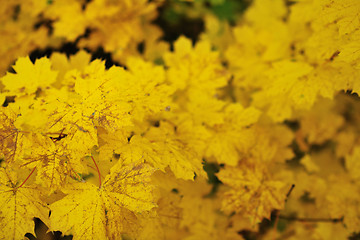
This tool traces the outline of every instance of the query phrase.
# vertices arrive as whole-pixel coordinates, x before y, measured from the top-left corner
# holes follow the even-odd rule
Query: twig
[[[286,193],[286,197],[285,201],[286,203],[293,190],[295,186],[295,184],[292,184],[292,185],[287,194]]]
[[[336,223],[341,222],[343,221],[343,217],[339,218],[302,218],[287,216],[280,215],[279,218],[282,219],[290,221],[308,222],[329,222]]]
[[[276,231],[280,215],[280,211],[278,210],[276,210],[275,213],[274,231],[274,234],[273,239],[277,238],[276,237]],[[285,203],[286,203],[293,190],[295,186],[295,184],[292,184],[287,194],[286,193]]]

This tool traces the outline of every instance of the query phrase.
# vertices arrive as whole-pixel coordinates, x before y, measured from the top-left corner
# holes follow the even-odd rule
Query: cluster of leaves
[[[45,223],[53,233],[37,230],[35,234],[46,237],[58,235],[59,231],[76,239],[262,239],[275,238],[300,239],[344,239],[356,236],[360,230],[360,137],[358,124],[360,103],[357,95],[360,91],[359,68],[360,5],[357,0],[311,0],[307,1],[255,0],[243,14],[231,13],[229,17],[222,17],[221,8],[241,8],[235,0],[170,2],[137,0],[48,1],[27,0],[5,2],[0,28],[3,33],[0,66],[0,160],[0,239],[34,239],[34,218]],[[166,6],[162,13],[171,10],[184,16],[199,18],[206,24],[196,43],[182,35],[170,46],[161,39],[162,31],[153,22],[162,3]],[[87,48],[71,56],[56,52],[32,62],[26,55],[36,48],[58,46],[66,41],[74,42],[78,48]],[[105,62],[91,57],[90,51],[102,47],[113,59],[121,62],[122,66],[105,67]],[[9,73],[4,71],[17,58]],[[272,220],[267,228],[265,219]],[[140,52],[139,43],[144,47]]]

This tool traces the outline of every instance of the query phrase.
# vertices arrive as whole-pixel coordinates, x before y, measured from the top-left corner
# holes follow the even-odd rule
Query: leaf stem
[[[101,187],[101,175],[98,167],[95,160],[94,159],[92,155],[91,157],[94,163],[98,173],[99,181],[99,187]]]
[[[17,189],[23,186],[33,173],[35,171],[36,167],[36,165],[31,172],[27,177],[22,183],[21,185],[16,188]]]

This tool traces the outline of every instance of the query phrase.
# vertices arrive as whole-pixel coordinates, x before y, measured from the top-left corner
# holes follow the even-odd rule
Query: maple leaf
[[[34,65],[28,56],[24,58],[19,58],[16,63],[13,67],[17,74],[7,72],[9,73],[0,80],[4,84],[6,89],[10,91],[10,94],[14,94],[33,93],[39,88],[44,88],[49,86],[55,81],[57,76],[57,72],[51,70],[51,64],[50,60],[46,58],[42,58],[36,61]]]
[[[306,137],[306,141],[311,144],[323,144],[325,141],[333,139],[335,135],[344,124],[344,117],[337,113],[333,111],[334,106],[334,102],[327,99],[323,99],[313,106],[313,107],[310,111],[303,115],[300,121],[302,134]],[[328,121],[329,118],[333,121]]]
[[[17,186],[17,178],[15,172],[4,168],[0,168],[0,203],[1,207],[0,214],[0,228],[2,229],[0,233],[0,239],[18,240],[24,238],[25,232],[33,233],[34,226],[33,219],[34,217],[38,217],[45,221],[47,219],[49,208],[45,205],[40,198],[40,192],[36,187],[24,186]]]
[[[250,218],[252,223],[255,224],[261,221],[264,217],[269,219],[272,209],[280,209],[284,207],[286,193],[284,190],[285,183],[265,178],[267,178],[265,169],[259,166],[254,168],[243,163],[243,166],[237,167],[227,167],[221,170],[217,175],[223,183],[231,187],[231,189],[224,193],[223,208],[226,212],[230,212],[234,211],[238,213],[241,213]]]
[[[357,232],[359,231],[360,217],[360,207],[359,203],[360,195],[358,189],[358,185],[353,184],[344,176],[338,175],[329,177],[327,191],[324,195],[326,200],[324,205],[328,211],[327,213],[333,218],[343,218],[342,222],[343,222],[347,229],[348,233]]]
[[[150,210],[157,205],[153,202],[152,187],[150,184],[150,177],[155,170],[148,165],[144,164],[125,166],[118,164],[111,169],[111,173],[106,178],[101,188],[89,183],[81,183],[69,184],[64,190],[68,195],[50,206],[52,212],[51,219],[52,229],[58,228],[66,234],[70,233],[74,235],[74,240],[79,239],[119,239],[122,234],[133,234],[137,225],[137,215]]]
[[[216,89],[225,86],[229,77],[229,75],[225,69],[221,66],[220,62],[219,53],[215,51],[212,51],[210,42],[206,41],[200,41],[193,49],[191,40],[181,35],[174,44],[175,51],[172,53],[165,53],[164,58],[166,64],[169,68],[167,72],[170,81],[178,90],[189,89],[198,89],[212,96],[216,93]]]
[[[129,58],[127,61],[128,71],[123,73],[128,73],[121,78],[128,79],[124,85],[128,88],[130,84],[133,85],[131,89],[122,88],[126,91],[127,98],[133,99],[131,115],[137,119],[143,119],[145,114],[152,114],[165,111],[164,110],[172,104],[171,97],[175,89],[166,83],[165,72],[163,66],[156,66],[151,62],[145,62],[144,60],[137,58]]]
[[[260,91],[254,94],[254,105],[259,107],[268,106],[268,114],[274,121],[279,122],[292,117],[294,110],[301,109],[310,109],[319,98],[319,96],[332,99],[336,91],[346,86],[347,81],[339,70],[336,65],[326,64],[321,65],[316,68],[312,67],[308,62],[284,60],[272,64],[272,69],[266,72],[265,76],[269,79],[262,91]],[[267,101],[272,98],[271,102]]]
[[[167,165],[173,171],[176,177],[181,178],[188,180],[193,179],[195,172],[200,175],[205,174],[202,170],[201,162],[201,158],[192,150],[190,146],[187,146],[185,142],[178,138],[175,131],[173,126],[170,124],[165,122],[161,123],[159,128],[151,128],[149,132],[146,135],[152,144],[156,154],[156,155],[160,157],[153,162],[154,166],[158,166],[163,170]]]
[[[56,19],[54,26],[54,36],[61,37],[66,36],[67,39],[71,41],[75,40],[80,34],[82,34],[86,26],[86,19],[81,10],[82,6],[80,2],[75,2],[66,0],[68,1],[54,1],[46,12],[47,17],[51,19]]]
[[[245,128],[257,122],[261,112],[252,107],[244,108],[239,104],[229,104],[224,111],[224,122],[221,124],[217,124],[211,128],[212,135],[208,141],[208,145],[206,149],[206,156],[209,157],[214,156],[219,163],[224,163],[230,165],[235,166],[239,160],[240,154],[246,152],[250,148],[249,144],[253,138],[254,134],[251,129]]]

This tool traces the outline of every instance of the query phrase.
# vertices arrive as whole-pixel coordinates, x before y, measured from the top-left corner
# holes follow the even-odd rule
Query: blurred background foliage
[[[182,35],[196,42],[201,34],[206,30],[209,18],[215,19],[222,25],[235,25],[237,21],[241,18],[242,14],[251,3],[251,0],[196,0],[192,1],[184,0],[167,0],[163,1],[155,0],[149,0],[149,2],[161,2],[157,10],[158,16],[151,22],[162,30],[162,34],[160,39],[171,44]],[[87,38],[90,30],[88,28],[85,34],[72,41],[63,42],[61,45],[47,46],[44,48],[37,48],[31,52],[30,57],[32,61],[45,56],[49,57],[54,51],[72,55],[79,51],[79,41],[84,38]],[[121,65],[118,60],[114,60],[112,54],[100,46],[96,50],[85,48],[88,52],[92,53],[92,60],[99,58],[105,60],[107,68],[113,65]],[[52,21],[41,21],[37,23],[37,28],[42,26],[49,28],[49,32],[53,31]],[[144,51],[144,44],[142,41],[136,49],[141,53]],[[84,4],[84,8],[92,1],[86,0]],[[53,0],[46,0],[49,5],[53,4]]]

